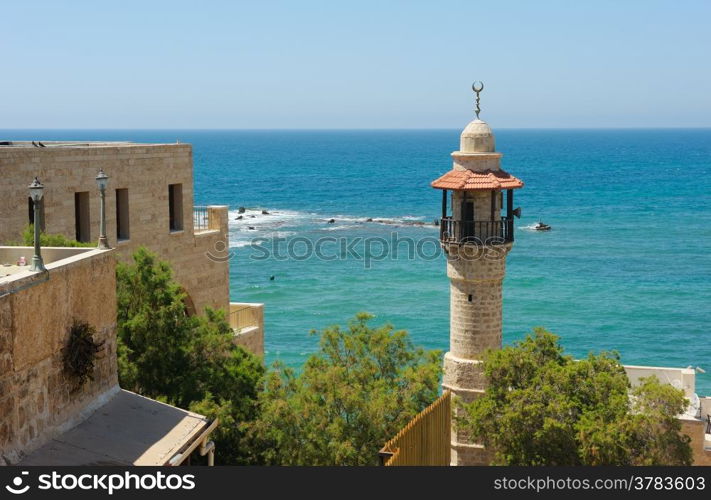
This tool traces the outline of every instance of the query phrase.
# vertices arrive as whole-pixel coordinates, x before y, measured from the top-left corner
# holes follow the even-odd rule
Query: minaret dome
[[[495,152],[495,140],[493,132],[487,123],[479,119],[475,119],[467,125],[461,134],[460,139],[460,153],[491,153]]]

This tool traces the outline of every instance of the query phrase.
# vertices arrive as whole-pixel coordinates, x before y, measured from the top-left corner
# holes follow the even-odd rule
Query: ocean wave
[[[238,242],[258,237],[282,237],[293,235],[295,230],[316,228],[327,231],[334,231],[355,230],[371,224],[399,227],[412,227],[435,228],[435,223],[425,221],[425,216],[405,215],[398,217],[369,217],[344,214],[325,215],[310,212],[252,207],[244,209],[241,213],[239,209],[230,210],[228,213],[231,238],[235,245],[246,245]]]
[[[362,227],[359,225],[354,225],[356,224],[348,225],[338,225],[328,224],[328,226],[326,227],[321,228],[321,230],[326,231],[335,231],[352,229]]]
[[[297,220],[308,219],[312,218],[317,214],[294,211],[284,210],[271,210],[259,208],[247,209],[242,213],[237,210],[230,210],[228,213],[230,227],[238,227],[254,225],[258,224],[262,225],[267,224],[272,225],[280,223],[284,224],[290,221]]]
[[[328,222],[332,220],[336,223],[343,222],[352,222],[358,224],[375,224],[401,226],[434,226],[433,222],[425,222],[425,216],[417,216],[407,215],[399,217],[369,217],[346,215],[335,215],[329,218],[322,218],[323,222]]]
[[[229,247],[232,248],[239,248],[249,246],[255,239],[266,239],[268,240],[278,238],[284,239],[298,234],[298,231],[260,230],[255,229],[243,232],[237,234],[231,233]]]

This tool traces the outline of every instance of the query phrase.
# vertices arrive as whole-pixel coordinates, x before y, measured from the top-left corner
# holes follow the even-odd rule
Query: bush
[[[484,370],[488,385],[484,396],[464,407],[467,413],[459,423],[470,431],[473,437],[495,452],[494,464],[508,465],[690,465],[692,457],[688,436],[680,434],[681,424],[676,415],[683,413],[688,403],[682,391],[661,383],[654,377],[642,380],[639,386],[632,388],[616,353],[591,354],[585,359],[576,361],[564,354],[556,336],[542,329],[536,329],[526,339],[500,350],[490,352],[485,356]]]
[[[41,231],[40,236],[40,245],[44,247],[94,247],[98,244],[91,242],[80,242],[60,234],[47,234]],[[9,246],[34,246],[34,225],[30,224],[22,231],[22,242],[13,241],[8,243]]]
[[[81,388],[87,380],[94,380],[93,373],[98,353],[102,350],[104,342],[95,343],[94,336],[97,333],[94,327],[85,322],[75,319],[69,331],[69,336],[67,344],[64,349],[63,354],[64,372],[76,381],[74,390]]]
[[[234,333],[225,319],[224,312],[207,309],[202,316],[188,316],[184,303],[185,295],[178,284],[173,281],[170,266],[145,249],[140,247],[133,256],[133,264],[119,264],[117,268],[118,324],[118,353],[119,379],[122,387],[176,406],[190,409],[221,421],[214,435],[220,464],[244,464],[249,453],[242,444],[245,422],[255,419],[257,398],[264,370],[261,360],[232,343]]]
[[[441,371],[440,351],[428,351],[413,347],[406,331],[395,331],[390,324],[374,328],[367,325],[372,316],[362,312],[354,318],[346,329],[336,326],[326,328],[321,334],[319,351],[308,359],[300,375],[280,364],[268,377],[266,390],[260,397],[260,416],[251,429],[252,447],[262,453],[253,460],[268,464],[289,465],[376,465],[378,461],[377,451],[418,413],[438,397]]]

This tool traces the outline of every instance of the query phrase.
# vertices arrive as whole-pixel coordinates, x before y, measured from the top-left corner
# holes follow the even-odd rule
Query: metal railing
[[[514,241],[513,218],[503,217],[499,220],[479,221],[466,221],[454,220],[450,217],[441,218],[440,225],[440,240],[444,243],[469,244],[482,246],[508,243]]]
[[[206,231],[210,230],[210,213],[207,206],[193,206],[193,224],[194,232],[199,232]]]
[[[386,466],[450,466],[451,442],[451,393],[447,390],[429,406],[413,418],[396,436],[386,443],[380,451],[381,463]]]

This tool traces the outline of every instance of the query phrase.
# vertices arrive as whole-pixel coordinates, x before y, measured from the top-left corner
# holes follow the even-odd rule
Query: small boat
[[[541,222],[539,222],[534,226],[534,230],[541,231],[548,231],[552,229],[550,225],[545,224]]]

